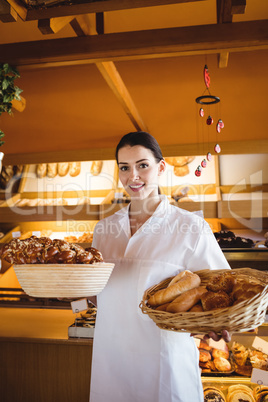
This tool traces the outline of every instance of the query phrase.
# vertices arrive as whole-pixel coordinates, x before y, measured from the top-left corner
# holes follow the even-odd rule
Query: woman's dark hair
[[[148,133],[143,131],[138,131],[136,132],[131,132],[123,136],[117,145],[115,154],[117,163],[118,163],[118,153],[120,149],[126,146],[128,146],[132,147],[138,145],[142,146],[150,150],[153,154],[157,162],[158,162],[163,159],[163,157],[162,152],[158,143],[154,137]]]

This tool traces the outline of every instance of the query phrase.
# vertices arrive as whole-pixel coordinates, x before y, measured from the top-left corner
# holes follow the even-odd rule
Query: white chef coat
[[[166,278],[172,276],[185,269],[196,271],[203,269],[223,269],[230,268],[208,224],[198,215],[170,205],[167,197],[161,195],[161,202],[152,217],[131,237],[128,212],[129,206],[122,209],[113,215],[98,222],[94,231],[93,246],[101,251],[106,262],[115,262],[115,267],[107,285],[98,297],[98,308],[93,347],[90,402],[203,402],[203,393],[199,367],[199,352],[190,333],[179,333],[159,329],[149,317],[141,312],[139,304],[146,289]]]

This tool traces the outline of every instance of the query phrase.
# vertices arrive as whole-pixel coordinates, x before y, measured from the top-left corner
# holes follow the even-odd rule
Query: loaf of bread
[[[183,165],[185,166],[174,166],[174,174],[177,176],[182,177],[190,173],[188,165]]]
[[[201,301],[199,304],[199,302],[193,306],[189,311],[190,312],[204,312],[204,310],[202,306]]]
[[[251,402],[255,402],[255,398],[254,398],[252,389],[248,386],[243,384],[238,384],[236,385],[231,385],[228,387],[227,402],[235,402],[242,401]]]
[[[61,178],[62,177],[66,176],[69,170],[69,163],[67,162],[61,162],[63,163],[58,163],[58,174]]]
[[[90,172],[91,174],[96,176],[96,175],[100,174],[103,164],[103,162],[101,161],[93,161],[91,167]]]
[[[180,156],[178,157],[166,157],[165,160],[167,163],[173,166],[180,167],[182,167],[189,163],[193,161],[195,157],[193,156]]]
[[[238,303],[251,298],[262,292],[264,288],[264,286],[259,284],[253,284],[249,282],[245,281],[241,282],[240,282],[235,285],[231,294],[233,301],[234,305]]]
[[[81,162],[70,162],[69,165],[69,173],[71,177],[75,177],[79,175],[81,170]]]
[[[156,307],[155,310],[160,311],[166,311],[168,306],[170,305],[170,303],[166,303],[162,305]]]
[[[228,372],[232,370],[231,363],[225,358],[220,356],[216,358],[215,357],[213,361],[215,366],[218,371],[223,372]]]
[[[235,285],[237,281],[234,275],[230,272],[225,272],[218,275],[217,275],[210,279],[207,285],[207,290],[214,292],[223,291],[229,294],[233,291],[234,285]]]
[[[50,163],[48,164],[47,165],[47,177],[52,178],[56,177],[56,176],[58,172],[57,167],[57,163]]]
[[[38,178],[42,178],[46,176],[47,172],[47,164],[45,163],[41,163],[43,164],[38,164],[36,167],[36,174]]]
[[[212,357],[211,356],[210,352],[204,349],[199,349],[199,361],[201,362],[205,362],[210,361]]]
[[[183,293],[174,299],[169,305],[166,310],[168,312],[174,313],[181,312],[185,312],[192,308],[200,299],[203,294],[207,292],[206,288],[202,286],[199,286],[199,287],[191,289]]]
[[[204,388],[204,401],[209,402],[225,402],[226,400],[224,395],[222,391],[219,389],[215,387],[211,386],[208,386]]]
[[[208,291],[202,295],[201,296],[201,301],[204,311],[214,310],[215,309],[219,308],[223,308],[231,306],[232,302],[231,298],[226,292],[219,290],[221,291],[215,292]]]
[[[149,298],[148,303],[151,306],[158,306],[172,301],[178,296],[184,292],[191,289],[198,287],[200,285],[201,281],[200,277],[196,274],[192,273],[191,271],[185,270],[180,273],[172,279],[168,287],[164,289],[157,291],[154,295]]]
[[[229,358],[229,351],[228,349],[224,350],[218,349],[217,348],[213,348],[212,351],[212,355],[214,359],[217,358],[221,357],[227,359]]]

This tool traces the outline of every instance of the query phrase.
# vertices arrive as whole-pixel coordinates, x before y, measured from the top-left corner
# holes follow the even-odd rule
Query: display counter
[[[92,339],[84,339],[68,338],[68,326],[74,322],[74,315],[71,310],[58,310],[15,308],[0,308],[0,319],[1,323],[0,336],[0,378],[1,400],[7,402],[76,402],[89,402],[92,349]]]

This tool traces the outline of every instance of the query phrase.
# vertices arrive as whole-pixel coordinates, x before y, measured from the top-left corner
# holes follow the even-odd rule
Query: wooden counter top
[[[47,309],[14,308],[6,308],[2,307],[0,310],[0,320],[1,324],[0,331],[0,339],[4,341],[5,337],[7,341],[36,342],[53,343],[84,344],[88,344],[92,343],[92,339],[84,338],[68,338],[68,327],[74,322],[75,316],[71,310]]]

